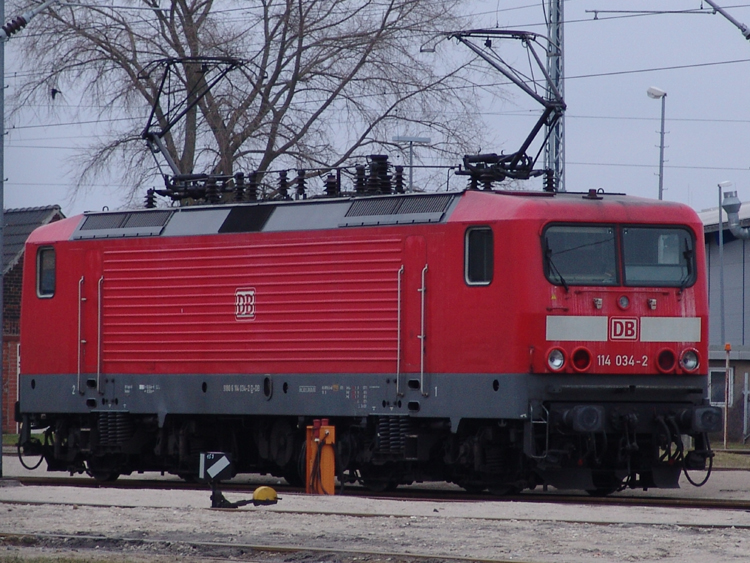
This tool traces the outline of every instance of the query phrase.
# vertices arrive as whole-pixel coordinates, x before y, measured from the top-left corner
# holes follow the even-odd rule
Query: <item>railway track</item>
[[[292,554],[308,558],[323,556],[360,559],[364,557],[405,563],[413,561],[418,562],[428,560],[434,563],[445,562],[508,563],[525,563],[516,559],[510,560],[504,559],[449,556],[422,553],[324,548],[290,545],[270,545],[214,541],[182,541],[90,535],[52,534],[42,533],[26,534],[0,533],[0,546],[21,546],[25,548],[70,549],[92,549],[114,551],[134,550],[146,546],[158,554],[181,553],[190,551],[203,560],[211,558],[224,560],[228,557],[239,558],[245,561],[257,560],[269,563],[269,556],[288,556]]]
[[[585,494],[568,494],[556,492],[530,491],[514,495],[498,496],[487,493],[471,494],[461,490],[413,486],[384,493],[374,492],[360,486],[346,486],[344,490],[337,489],[337,493],[345,496],[387,500],[438,502],[472,502],[476,503],[503,502],[545,503],[578,505],[668,508],[688,508],[712,510],[741,510],[750,511],[750,500],[736,499],[680,498],[646,495],[619,496],[615,494],[605,497],[592,497]],[[25,486],[58,487],[76,487],[92,489],[205,491],[210,496],[210,488],[203,484],[171,480],[137,479],[123,479],[113,482],[100,482],[89,478],[21,477],[11,480]],[[278,484],[277,478],[265,481],[260,480],[251,484],[224,483],[221,487],[222,492],[249,496],[256,487],[263,485],[270,486],[281,495],[289,493],[303,493],[304,489]]]

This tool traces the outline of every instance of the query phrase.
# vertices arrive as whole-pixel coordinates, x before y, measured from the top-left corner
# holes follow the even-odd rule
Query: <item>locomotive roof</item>
[[[307,231],[367,226],[408,225],[521,218],[563,221],[611,221],[695,223],[698,217],[689,207],[680,204],[599,192],[579,193],[509,192],[465,190],[453,192],[385,195],[364,197],[318,198],[293,201],[264,201],[220,205],[121,211],[91,212],[63,221],[66,225],[51,226],[29,240],[37,242],[41,241],[161,236],[165,237],[253,232]]]

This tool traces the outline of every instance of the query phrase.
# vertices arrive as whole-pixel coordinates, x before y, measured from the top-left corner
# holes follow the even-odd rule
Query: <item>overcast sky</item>
[[[651,85],[667,92],[664,185],[664,199],[686,203],[699,210],[718,206],[718,182],[730,180],[743,202],[750,200],[750,42],[723,16],[709,13],[644,15],[605,12],[643,9],[671,11],[709,9],[701,0],[569,0],[565,2],[565,98],[568,108],[565,120],[566,190],[583,191],[594,188],[656,198],[658,193],[659,134],[661,103],[645,95]],[[90,125],[61,125],[31,111],[27,120],[5,134],[5,206],[10,209],[59,203],[68,216],[87,210],[121,207],[115,175],[111,186],[98,186],[72,200],[70,165],[74,147],[84,145],[97,128]],[[543,7],[547,0],[467,0],[467,12],[475,15],[482,26],[545,32]],[[504,104],[485,108],[486,125],[495,129],[502,146],[482,148],[488,152],[515,149],[531,128],[539,110],[520,93],[509,89],[510,99]],[[750,2],[718,2],[739,21],[750,25]],[[14,73],[28,70],[28,65],[14,58],[11,44],[6,59],[6,82],[12,87]],[[596,20],[591,10],[601,10]]]

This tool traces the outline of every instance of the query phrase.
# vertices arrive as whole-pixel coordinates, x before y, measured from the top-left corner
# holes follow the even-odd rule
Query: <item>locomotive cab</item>
[[[640,222],[549,222],[541,234],[542,270],[549,285],[545,301],[544,338],[532,364],[537,395],[532,402],[533,435],[527,445],[527,454],[539,460],[538,471],[546,482],[564,488],[582,488],[597,492],[610,492],[620,487],[677,487],[682,469],[703,469],[711,455],[707,434],[721,429],[720,410],[704,403],[707,360],[703,277],[694,227],[687,225]]]

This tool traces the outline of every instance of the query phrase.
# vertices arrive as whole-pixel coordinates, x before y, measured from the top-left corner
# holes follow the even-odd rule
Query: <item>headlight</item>
[[[682,357],[681,355],[680,363],[683,369],[690,372],[694,371],[699,367],[700,363],[698,353],[694,350],[690,349],[683,352]]]
[[[548,364],[549,368],[553,371],[560,371],[564,367],[565,363],[565,356],[562,350],[558,348],[554,348],[549,352],[548,357]]]

